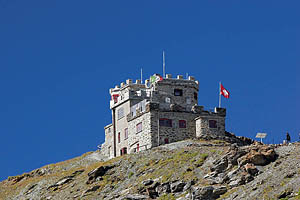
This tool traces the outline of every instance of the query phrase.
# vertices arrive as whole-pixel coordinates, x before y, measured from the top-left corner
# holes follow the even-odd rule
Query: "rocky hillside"
[[[9,178],[0,183],[0,199],[45,199],[49,200],[66,199],[126,199],[130,200],[139,199],[254,199],[300,199],[300,144],[296,143],[284,146],[270,146],[257,143],[246,146],[240,146],[219,140],[188,140],[158,147],[147,151],[115,158],[104,162],[99,152],[92,152],[64,162],[49,165],[25,174]]]

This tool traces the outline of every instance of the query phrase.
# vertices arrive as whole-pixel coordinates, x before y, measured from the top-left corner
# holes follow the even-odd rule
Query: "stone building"
[[[214,111],[206,111],[203,106],[198,105],[198,98],[199,82],[194,79],[191,75],[185,80],[181,74],[174,78],[168,73],[164,79],[159,74],[155,74],[143,84],[138,79],[134,84],[130,78],[126,82],[116,86],[110,90],[111,99],[110,102],[110,108],[112,112],[112,123],[104,127],[105,131],[105,141],[101,147],[101,152],[105,155],[111,158],[125,154],[149,149],[153,147],[186,139],[199,137],[206,134],[225,135],[225,122],[226,110],[223,108],[215,108]]]

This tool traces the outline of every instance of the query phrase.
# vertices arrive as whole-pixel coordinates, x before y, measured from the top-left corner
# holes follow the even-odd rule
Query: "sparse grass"
[[[161,196],[157,199],[162,200],[176,200],[176,199],[173,194],[165,194]]]
[[[128,174],[128,178],[131,178],[134,174],[134,173],[130,171]]]
[[[220,196],[220,199],[226,199],[227,198],[238,190],[238,188],[234,188],[228,191],[224,194]]]

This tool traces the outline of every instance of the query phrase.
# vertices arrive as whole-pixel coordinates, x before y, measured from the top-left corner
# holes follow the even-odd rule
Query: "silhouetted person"
[[[287,143],[290,143],[291,139],[289,133],[287,131],[286,136]]]

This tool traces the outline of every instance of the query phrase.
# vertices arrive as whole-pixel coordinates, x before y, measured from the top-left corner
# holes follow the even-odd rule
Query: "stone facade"
[[[124,83],[114,88],[110,89],[111,98],[110,105],[112,112],[112,124],[105,126],[105,141],[101,147],[101,152],[110,158],[129,153],[137,152],[161,145],[186,139],[199,137],[206,134],[225,135],[225,122],[226,110],[223,108],[217,108],[212,112],[204,110],[203,106],[198,106],[198,93],[199,83],[191,76],[185,79],[180,75],[173,79],[169,73],[163,80],[160,75],[156,74],[151,77],[151,82],[147,79],[143,85],[139,79],[134,83],[129,79]]]

